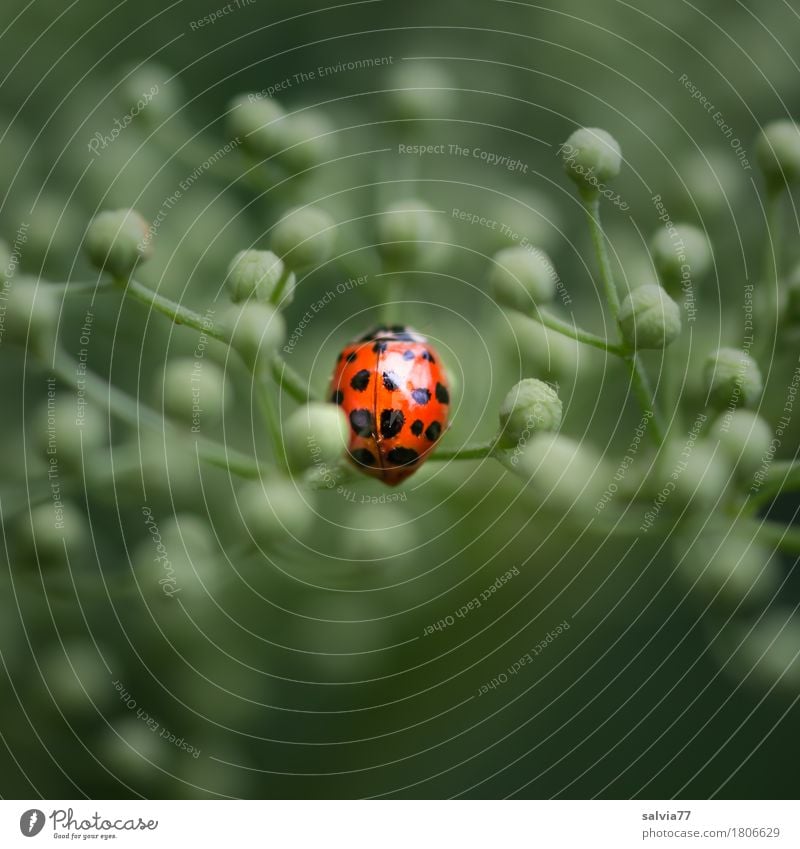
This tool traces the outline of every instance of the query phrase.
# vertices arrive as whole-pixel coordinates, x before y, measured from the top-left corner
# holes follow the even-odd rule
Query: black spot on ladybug
[[[344,398],[344,394],[341,390],[337,390],[332,393],[331,400],[334,403],[339,405],[343,403]]]
[[[419,436],[422,434],[424,427],[423,421],[417,418],[410,427],[411,431],[415,436]]]
[[[380,429],[381,435],[385,438],[393,438],[399,434],[405,422],[404,414],[400,410],[390,409],[386,409],[381,412],[380,421]]]
[[[422,359],[429,361],[432,365],[436,362],[430,351],[424,350],[421,355]]]
[[[337,358],[337,362],[340,362],[343,358],[343,353],[340,352]]]
[[[367,449],[363,448],[359,448],[352,451],[351,455],[355,462],[362,466],[373,467],[376,465],[376,457]]]
[[[411,465],[419,459],[419,453],[412,449],[401,447],[395,447],[387,454],[387,458],[392,464],[399,465]]]
[[[386,390],[391,391],[395,391],[399,385],[399,379],[395,372],[383,372],[383,384]]]
[[[432,442],[436,441],[440,436],[442,431],[442,427],[440,422],[434,420],[428,427],[425,431],[425,435],[428,440]]]
[[[411,394],[414,401],[418,404],[422,405],[427,404],[430,399],[431,395],[430,391],[426,388],[419,388],[413,390]]]
[[[349,364],[353,362],[357,359],[358,355],[358,351],[352,351],[346,356],[346,360]]]
[[[403,352],[403,359],[409,361],[409,360],[413,360],[415,357],[414,351],[410,349],[408,349]]]
[[[407,329],[405,325],[400,324],[396,324],[390,326],[389,330],[394,333],[404,333]]]
[[[372,351],[376,353],[382,353],[387,350],[388,344],[386,341],[376,341],[372,347]]]
[[[442,383],[437,382],[435,390],[435,394],[437,401],[443,404],[450,404],[450,398],[449,393],[446,387]]]
[[[351,412],[349,417],[351,426],[354,432],[359,436],[370,436],[374,434],[375,427],[375,423],[373,415],[368,409],[356,409]]]
[[[362,369],[354,375],[350,382],[351,387],[357,391],[364,392],[369,384],[371,375],[370,371],[366,369]]]

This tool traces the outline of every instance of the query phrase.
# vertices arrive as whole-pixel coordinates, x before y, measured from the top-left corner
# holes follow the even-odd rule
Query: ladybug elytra
[[[446,429],[450,399],[446,380],[438,355],[424,336],[403,325],[380,325],[347,345],[339,356],[330,387],[331,400],[341,406],[350,424],[349,458],[362,472],[380,479],[389,486],[396,486],[418,469]]]

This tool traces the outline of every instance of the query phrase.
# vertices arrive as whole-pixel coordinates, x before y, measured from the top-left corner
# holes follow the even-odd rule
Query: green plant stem
[[[544,310],[538,309],[528,314],[533,319],[549,329],[582,343],[619,356],[625,356],[626,352],[625,348],[621,345],[614,344],[599,336],[561,319]]]
[[[279,354],[275,354],[270,361],[269,367],[273,378],[280,388],[296,401],[301,404],[305,404],[316,398],[310,390],[306,383],[285,361]]]
[[[609,306],[614,323],[617,324],[620,307],[620,301],[615,283],[606,245],[605,235],[602,228],[600,218],[600,196],[596,192],[589,195],[583,194],[582,199],[588,222],[593,245],[607,302]]]
[[[630,365],[632,388],[643,411],[652,413],[651,424],[649,429],[656,444],[661,447],[666,437],[666,427],[661,414],[654,402],[654,394],[646,371],[639,357],[633,353],[629,353],[626,358]]]
[[[161,295],[135,280],[118,280],[117,284],[122,288],[125,294],[137,300],[169,318],[174,324],[187,326],[202,332],[226,344],[230,343],[229,335],[221,328],[217,326],[208,318]]]
[[[582,198],[590,230],[595,253],[606,298],[614,323],[618,324],[620,302],[608,254],[605,237],[600,220],[600,199],[598,193],[587,194],[583,193]],[[633,391],[643,411],[653,414],[649,431],[657,446],[661,447],[666,436],[666,429],[660,412],[656,406],[653,392],[645,369],[638,354],[634,351],[624,349],[623,357],[629,366]]]
[[[492,439],[484,442],[466,445],[459,448],[451,449],[438,449],[426,458],[430,461],[473,460],[484,459],[493,456],[496,445],[496,439]]]
[[[117,280],[118,286],[123,287],[126,294],[166,316],[175,324],[184,325],[205,333],[209,336],[226,344],[230,343],[229,335],[220,327],[214,324],[210,319],[159,294],[135,280]],[[270,363],[270,372],[282,390],[300,403],[306,403],[313,397],[304,380],[276,353]]]
[[[777,549],[789,554],[796,555],[800,555],[800,528],[784,526],[773,522],[764,522],[758,528],[757,532],[759,539]]]
[[[288,463],[284,446],[280,419],[275,399],[267,383],[266,376],[261,369],[256,368],[252,373],[256,400],[266,424],[269,432],[277,464],[284,471],[288,473]]]
[[[762,278],[756,290],[758,292],[757,323],[755,330],[754,356],[757,361],[762,358],[769,360],[776,338],[779,320],[778,279],[781,233],[780,220],[781,202],[783,186],[768,186],[765,204],[766,226]]]
[[[284,264],[283,270],[270,299],[270,303],[277,307],[280,304],[282,299],[288,282],[291,277],[292,273],[291,269]]]
[[[143,404],[139,403],[121,390],[88,371],[81,369],[79,381],[78,363],[61,350],[57,350],[53,367],[55,374],[69,385],[84,392],[87,397],[136,429],[142,424],[157,431],[171,433],[175,438],[185,442],[187,438],[186,432],[173,426],[155,411]],[[258,463],[253,457],[204,437],[196,437],[195,442],[200,458],[210,464],[227,470],[233,474],[247,478],[255,478],[269,474],[270,469]]]

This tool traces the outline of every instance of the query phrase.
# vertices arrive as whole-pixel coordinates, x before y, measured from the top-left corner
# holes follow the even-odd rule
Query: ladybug
[[[389,486],[396,486],[418,469],[446,429],[450,399],[447,383],[438,355],[424,336],[403,325],[379,325],[346,346],[339,356],[330,387],[331,401],[341,406],[348,418],[350,426],[349,455],[352,462],[365,474],[379,478]]]

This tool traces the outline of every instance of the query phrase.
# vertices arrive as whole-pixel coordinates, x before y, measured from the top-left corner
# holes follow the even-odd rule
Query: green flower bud
[[[744,351],[731,348],[722,348],[708,356],[705,363],[704,374],[709,396],[709,403],[718,408],[724,408],[730,406],[753,406],[761,396],[763,389],[763,379],[757,363]]]
[[[137,581],[152,597],[180,598],[183,603],[209,601],[222,581],[224,574],[220,565],[218,544],[207,523],[195,514],[179,514],[161,519],[151,514],[143,516],[148,530],[147,536],[136,550],[133,563]]]
[[[282,257],[287,266],[295,270],[318,266],[328,260],[333,251],[335,232],[335,223],[328,213],[318,207],[304,207],[291,210],[282,217],[273,230],[271,238],[271,244],[275,252]]]
[[[705,234],[700,229],[689,224],[678,224],[674,232],[666,229],[659,230],[653,237],[650,245],[653,262],[664,286],[672,293],[681,291],[682,285],[705,275],[711,267],[713,259],[710,244]]]
[[[165,366],[160,380],[156,383],[155,392],[160,401],[163,397],[163,409],[169,417],[191,426],[193,432],[199,432],[203,421],[214,423],[221,419],[225,409],[229,406],[232,400],[232,388],[225,372],[217,363],[207,358],[200,360],[192,358],[178,358],[168,362]]]
[[[595,128],[581,128],[572,133],[566,142],[561,146],[560,150],[566,174],[577,184],[583,194],[594,195],[598,190],[600,185],[607,183],[619,174],[622,160],[620,145],[607,131]]]
[[[408,200],[395,203],[388,207],[379,218],[378,233],[381,253],[388,263],[400,265],[430,263],[440,252],[442,246],[434,243],[447,239],[447,231],[441,216],[433,211],[425,202],[418,200]]]
[[[150,126],[156,126],[175,115],[182,107],[185,101],[184,95],[178,79],[170,70],[155,62],[149,62],[133,70],[122,82],[119,89],[122,103],[128,114],[137,120],[142,119]]]
[[[108,424],[103,414],[83,401],[79,406],[77,396],[70,390],[59,391],[58,396],[54,402],[47,402],[39,408],[37,420],[43,424],[36,429],[38,447],[44,459],[55,458],[58,464],[62,463],[71,469],[80,469],[86,465],[91,465],[108,441]]]
[[[104,724],[98,746],[100,763],[113,774],[126,781],[151,781],[154,769],[163,769],[169,758],[175,755],[174,747],[152,730],[148,724],[137,717],[134,709],[132,714],[116,721],[111,728]],[[135,708],[139,706],[131,693],[128,697]]]
[[[530,378],[517,383],[507,395],[501,406],[499,414],[501,431],[501,440],[504,447],[511,448],[528,442],[534,433],[557,430],[560,426],[562,417],[562,403],[554,389],[547,384],[537,379]]]
[[[280,313],[274,308],[266,304],[256,303],[247,303],[240,307],[232,307],[226,311],[221,320],[221,325],[229,335],[232,346],[249,365],[253,366],[260,360],[266,360],[271,356],[284,340],[286,331],[285,321]]]
[[[29,513],[22,514],[18,520],[17,541],[21,556],[33,563],[37,562],[42,565],[63,563],[65,558],[65,546],[70,556],[87,541],[88,533],[86,516],[71,503],[57,504],[55,502],[42,504],[31,508]]]
[[[24,246],[25,258],[28,267],[41,266],[45,264],[50,266],[57,265],[59,261],[71,262],[75,243],[80,241],[82,225],[77,226],[78,219],[63,199],[50,194],[42,194],[37,203],[27,234],[27,241]]]
[[[698,592],[729,609],[737,608],[743,601],[746,606],[761,606],[771,598],[780,583],[779,569],[771,551],[754,540],[754,529],[741,523],[732,525],[713,518],[703,524],[693,520],[675,536],[672,551],[677,562],[678,574]]]
[[[53,345],[56,337],[59,315],[59,306],[52,292],[47,290],[46,285],[30,277],[18,277],[10,281],[6,290],[4,326],[0,325],[0,343],[5,342],[26,348],[36,355],[44,355]]]
[[[313,526],[315,515],[311,495],[298,489],[294,483],[282,479],[248,482],[237,492],[237,502],[241,516],[247,529],[258,545],[266,545],[287,538],[295,538],[303,536]]]
[[[780,120],[771,123],[762,128],[756,143],[756,156],[768,185],[774,188],[778,188],[786,183],[791,184],[796,182],[800,176],[800,128],[795,122],[788,120]]]
[[[296,409],[286,421],[284,433],[284,444],[290,467],[295,471],[301,471],[312,466],[332,467],[342,457],[347,447],[350,429],[346,416],[339,406],[326,403],[311,403]]]
[[[336,145],[335,138],[335,130],[325,116],[318,112],[308,109],[286,116],[278,126],[281,133],[282,147],[279,160],[283,166],[293,173],[297,173],[307,170],[328,160],[335,154]]]
[[[374,566],[375,561],[386,563],[414,550],[420,542],[418,529],[413,518],[400,506],[391,502],[392,493],[382,492],[373,497],[377,503],[361,505],[352,517],[348,517],[348,526],[341,536],[344,556],[357,562],[353,565],[362,569]],[[360,583],[362,587],[366,576],[362,575]]]
[[[90,224],[86,234],[84,246],[90,260],[97,269],[107,271],[118,278],[129,278],[140,261],[146,261],[152,256],[153,250],[148,225],[135,210],[105,211],[96,216]]]
[[[550,260],[545,253],[537,249],[516,247],[502,250],[495,256],[489,279],[495,300],[502,306],[524,312],[530,312],[535,305],[549,303],[555,297],[556,281],[556,273]]]
[[[75,712],[84,711],[92,707],[98,707],[109,700],[113,692],[109,685],[108,671],[105,664],[112,660],[106,647],[97,647],[90,639],[72,638],[47,650],[40,660],[41,673],[58,707],[65,712]]]
[[[718,502],[732,478],[732,467],[727,455],[708,441],[700,438],[695,441],[673,441],[663,447],[654,469],[653,488],[658,487],[667,502],[673,502],[677,512],[690,503],[694,505],[712,506]]]
[[[621,305],[619,316],[619,323],[622,334],[627,344],[634,349],[660,349],[670,345],[681,333],[681,314],[679,306],[672,300],[660,286],[652,284],[641,286],[632,290]]]
[[[255,156],[267,158],[277,154],[284,148],[284,110],[276,101],[256,94],[240,95],[231,102],[227,120],[231,136],[240,139],[245,149]]]
[[[609,476],[600,459],[594,455],[592,449],[565,436],[553,433],[540,433],[534,435],[518,459],[515,471],[529,482],[528,488],[536,503],[556,513],[564,513],[574,511],[579,514],[593,509],[602,491],[603,483]],[[509,461],[515,466],[513,456]]]
[[[386,93],[393,114],[402,120],[414,121],[434,118],[440,119],[442,115],[453,108],[454,96],[458,93],[451,76],[438,65],[424,61],[402,62],[393,70],[388,81]]]
[[[226,282],[232,301],[239,303],[245,301],[256,301],[268,304],[278,288],[285,271],[284,263],[271,251],[245,250],[236,254],[229,266]],[[287,305],[293,301],[295,281],[294,275],[290,275],[283,285],[281,300],[282,305]]]
[[[761,467],[772,443],[774,435],[768,423],[756,414],[744,409],[737,409],[724,412],[716,421],[711,431],[711,438],[719,443],[720,448],[735,466],[738,473],[744,479],[751,478]]]

